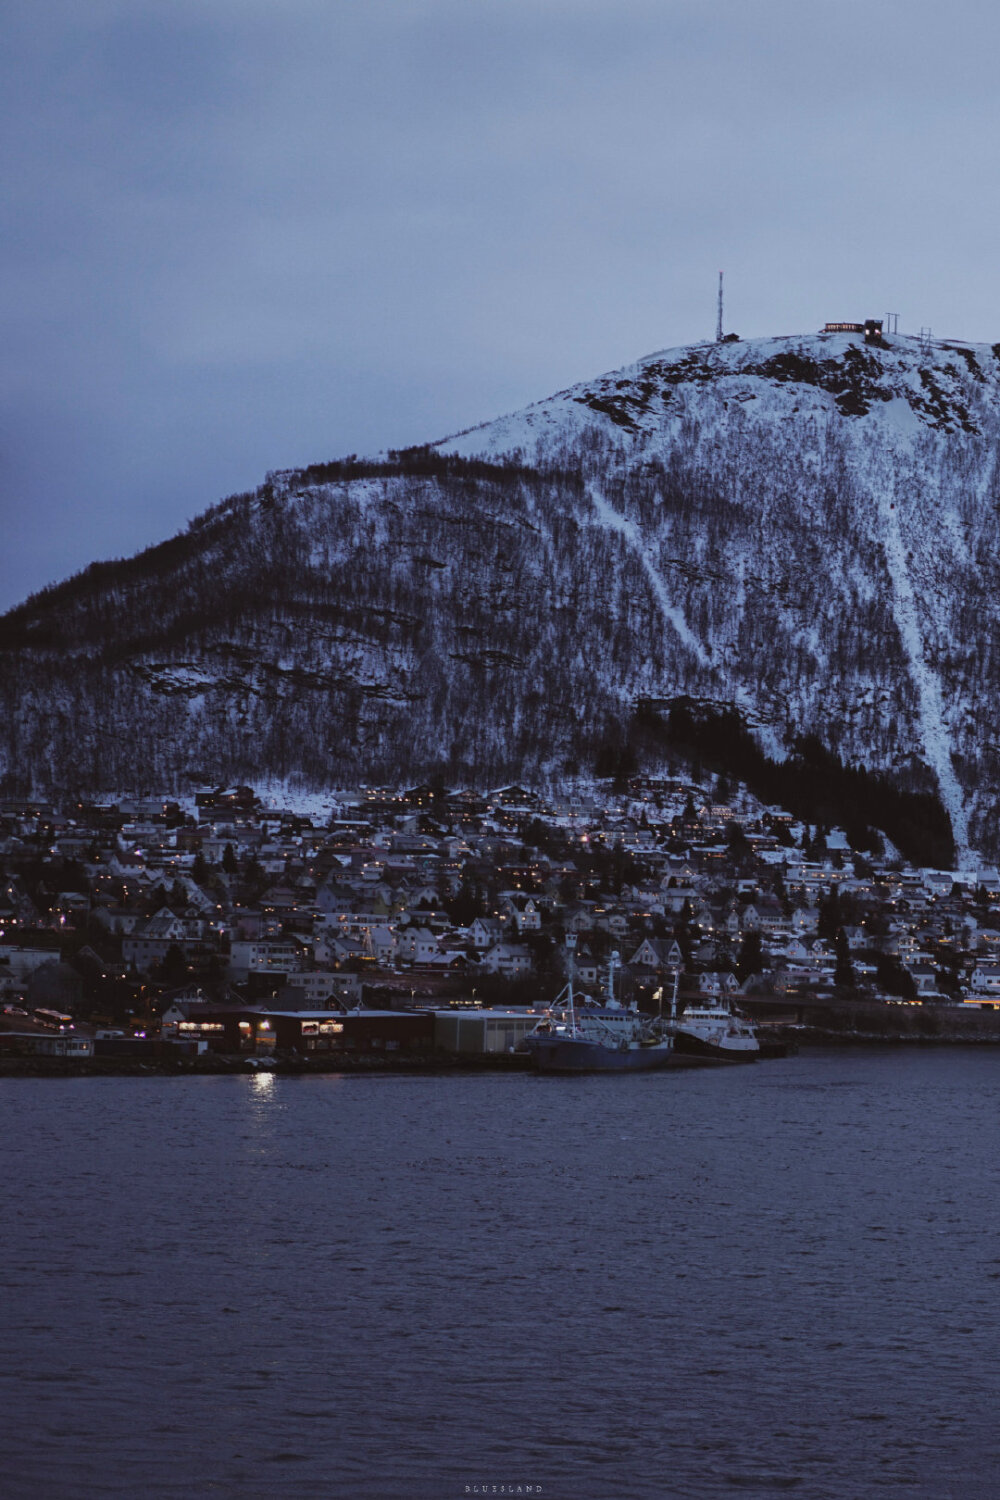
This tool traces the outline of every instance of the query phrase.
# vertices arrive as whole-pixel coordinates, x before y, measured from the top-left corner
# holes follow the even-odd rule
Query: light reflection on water
[[[466,1484],[542,1485],[544,1496],[605,1500],[785,1493],[834,1500],[897,1494],[932,1500],[1000,1495],[995,1413],[1000,1253],[996,1099],[1000,1059],[984,1049],[818,1053],[732,1072],[566,1080],[525,1076],[282,1078],[7,1080],[2,1087],[5,1318],[0,1329],[0,1400],[6,1417],[4,1497],[279,1497],[464,1495]]]

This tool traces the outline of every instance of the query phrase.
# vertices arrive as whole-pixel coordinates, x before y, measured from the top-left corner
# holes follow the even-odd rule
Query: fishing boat
[[[678,1017],[675,1012],[675,1000],[669,1025],[672,1032],[678,1060],[725,1063],[751,1062],[757,1060],[761,1052],[761,1045],[752,1022],[720,998],[704,997],[692,1004],[688,1004]]]
[[[541,1072],[580,1073],[646,1071],[670,1065],[674,1056],[674,1038],[660,1021],[639,1011],[635,1005],[625,1006],[615,996],[614,976],[621,959],[615,952],[609,962],[605,995],[600,1001],[574,992],[573,976],[536,1026],[524,1038],[518,1050],[526,1051],[533,1065]]]

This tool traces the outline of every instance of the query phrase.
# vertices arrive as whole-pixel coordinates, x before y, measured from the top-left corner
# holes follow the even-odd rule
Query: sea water
[[[0,1086],[3,1151],[0,1492],[9,1500],[388,1497],[543,1496],[550,1500],[793,1494],[815,1500],[900,1496],[963,1500],[1000,1496],[1000,1049],[907,1048],[821,1050],[741,1068],[576,1078],[525,1075],[6,1079]]]

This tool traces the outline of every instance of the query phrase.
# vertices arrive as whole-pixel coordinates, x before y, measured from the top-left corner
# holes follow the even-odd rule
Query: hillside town
[[[513,785],[482,793],[428,785],[397,791],[369,788],[313,800],[306,810],[273,806],[244,785],[207,791],[186,802],[148,798],[65,805],[6,800],[0,808],[0,1051],[76,1055],[136,1051],[149,1042],[199,1052],[508,1050],[571,975],[582,990],[599,990],[610,954],[620,955],[620,995],[650,1012],[677,986],[681,1002],[720,995],[764,1018],[801,1022],[815,1005],[862,1000],[887,1006],[1000,1009],[1000,878],[996,870],[946,871],[910,867],[896,856],[853,853],[842,831],[804,824],[718,779],[710,787],[680,778],[646,776],[550,797]]]

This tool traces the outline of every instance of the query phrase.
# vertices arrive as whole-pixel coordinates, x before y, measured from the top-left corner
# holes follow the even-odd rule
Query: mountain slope
[[[300,777],[314,784],[446,772],[451,777],[556,774],[592,766],[597,747],[619,735],[637,700],[688,697],[738,706],[771,754],[809,731],[847,760],[889,770],[914,786],[940,790],[959,845],[998,850],[996,696],[1000,683],[999,497],[1000,361],[996,348],[889,338],[881,349],[841,334],[701,346],[662,353],[424,450],[273,475],[258,492],[226,500],[179,537],[126,562],[99,564],[0,620],[2,764],[7,786],[162,787],[204,778]]]

